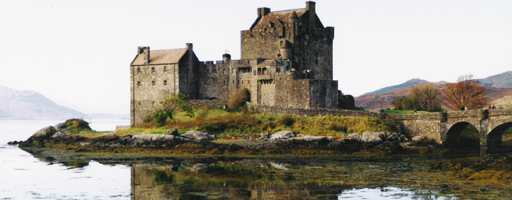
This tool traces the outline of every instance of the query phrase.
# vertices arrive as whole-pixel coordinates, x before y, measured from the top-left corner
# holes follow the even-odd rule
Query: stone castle
[[[161,106],[160,102],[174,94],[181,93],[186,94],[192,99],[215,99],[223,101],[227,101],[231,94],[239,89],[246,88],[250,94],[250,102],[255,104],[296,108],[338,108],[338,82],[333,79],[333,49],[334,27],[324,27],[315,11],[316,2],[308,1],[305,9],[300,9],[271,12],[270,8],[257,8],[257,18],[248,30],[241,31],[241,60],[231,60],[230,54],[224,54],[222,60],[214,62],[210,61],[203,62],[198,59],[193,50],[193,45],[189,43],[183,49],[152,50],[148,47],[139,47],[137,54],[130,67],[131,73],[131,126],[141,124],[145,118]]]

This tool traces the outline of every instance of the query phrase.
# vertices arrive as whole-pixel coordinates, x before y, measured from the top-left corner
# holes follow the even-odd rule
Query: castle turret
[[[282,41],[282,43],[280,47],[280,52],[279,50],[282,59],[285,60],[291,60],[292,56],[292,52],[293,50],[292,45],[289,41],[285,40],[287,41]]]

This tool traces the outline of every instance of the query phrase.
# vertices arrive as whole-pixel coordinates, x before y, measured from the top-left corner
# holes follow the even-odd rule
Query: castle
[[[215,99],[227,101],[230,95],[239,89],[244,88],[248,89],[251,103],[262,105],[303,108],[328,108],[335,109],[338,105],[338,82],[333,79],[333,49],[334,27],[324,27],[317,15],[315,10],[316,2],[308,1],[305,9],[300,9],[271,12],[270,8],[257,8],[257,18],[248,30],[241,31],[241,60],[231,60],[230,54],[224,54],[221,61],[199,61],[193,50],[193,45],[189,43],[183,49],[152,50],[148,47],[138,47],[138,52],[130,67],[131,73],[131,126],[141,124],[145,118],[161,106],[160,102],[174,94],[181,93],[187,94],[191,99]]]

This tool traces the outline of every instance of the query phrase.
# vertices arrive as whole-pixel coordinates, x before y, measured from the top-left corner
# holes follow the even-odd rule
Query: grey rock
[[[185,138],[198,140],[200,141],[203,140],[211,141],[209,140],[215,140],[215,136],[207,133],[194,130],[190,130],[180,136]]]
[[[412,139],[412,141],[418,142],[424,140],[428,139],[424,136],[420,135],[416,136],[415,135]]]
[[[275,133],[271,135],[270,140],[279,140],[288,139],[296,137],[296,134],[292,131],[287,130],[283,131],[280,131]]]
[[[60,138],[65,137],[71,135],[67,132],[59,131],[57,131],[50,137],[55,138]]]
[[[312,141],[319,141],[323,139],[325,139],[329,140],[329,138],[322,136],[318,136],[305,135],[305,136],[293,138],[297,140]]]
[[[382,138],[381,137],[385,134],[381,132],[364,132],[361,138],[362,141],[367,142],[382,142]]]
[[[347,136],[350,140],[351,139],[361,140],[362,136],[357,133],[352,133]]]
[[[32,138],[39,138],[50,137],[54,135],[56,131],[56,130],[53,126],[50,126],[43,128],[32,135]]]

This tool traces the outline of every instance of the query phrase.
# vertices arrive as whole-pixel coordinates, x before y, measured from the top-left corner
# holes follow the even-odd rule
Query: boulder
[[[421,141],[428,139],[424,136],[420,135],[416,136],[415,135],[412,139],[412,141],[418,142]]]
[[[43,128],[32,135],[32,138],[46,138],[51,137],[55,134],[56,130],[53,126],[49,126],[44,128]]]
[[[364,132],[361,138],[362,141],[367,142],[382,142],[382,140],[381,136],[385,134],[381,132]]]
[[[329,140],[329,138],[322,136],[318,136],[305,135],[305,136],[293,138],[297,140],[312,141],[319,141],[323,139],[325,140]]]
[[[134,143],[143,143],[159,141],[169,141],[174,139],[174,136],[170,135],[149,134],[135,134],[137,135],[133,135],[131,138]]]
[[[215,140],[215,136],[207,133],[194,130],[190,130],[180,136],[182,137],[190,139],[194,139],[199,141],[204,140],[210,141],[211,140]]]
[[[283,131],[280,131],[275,133],[271,135],[270,140],[279,140],[288,139],[296,137],[296,134],[292,131],[287,130]]]
[[[347,136],[350,140],[351,139],[361,140],[362,136],[357,133],[352,133]]]
[[[57,131],[50,137],[55,138],[60,138],[65,137],[70,135],[69,132]]]

